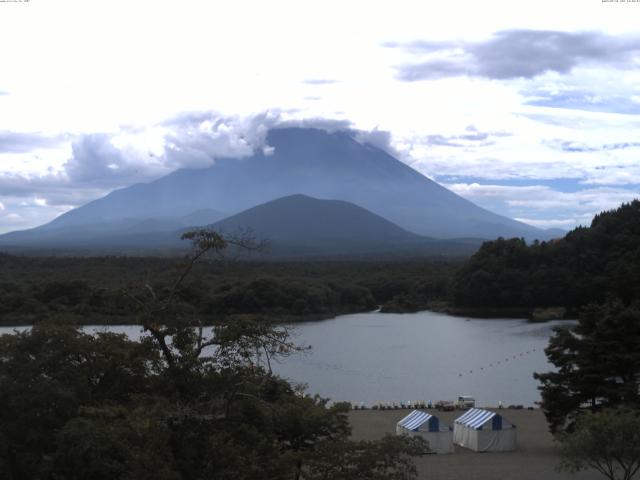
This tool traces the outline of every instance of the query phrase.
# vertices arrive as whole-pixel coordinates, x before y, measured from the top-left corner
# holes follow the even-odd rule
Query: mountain
[[[321,130],[300,128],[282,128],[269,131],[267,143],[274,148],[270,156],[260,151],[245,159],[218,159],[212,167],[198,170],[183,169],[146,184],[138,184],[112,192],[106,196],[64,214],[46,225],[25,232],[18,238],[41,242],[46,239],[44,231],[59,230],[56,238],[63,239],[63,229],[74,233],[78,227],[93,229],[98,224],[108,228],[132,218],[138,221],[151,218],[159,220],[181,218],[203,208],[234,214],[274,199],[300,193],[316,198],[342,200],[356,204],[416,234],[439,238],[474,237],[478,238],[519,237],[544,239],[551,236],[544,231],[485,210],[446,189],[375,146],[359,143],[351,132],[341,131],[330,133]],[[7,238],[0,237],[0,243],[7,244]]]
[[[342,255],[357,255],[380,252],[400,254],[422,253],[431,255],[452,254],[467,255],[476,250],[480,242],[456,240],[440,241],[416,235],[369,211],[354,204],[338,200],[320,200],[299,194],[285,197],[254,207],[216,223],[211,228],[229,235],[248,229],[256,239],[267,240],[267,255],[277,256]]]
[[[370,254],[381,254],[398,256],[419,255],[471,255],[480,245],[481,241],[476,239],[458,239],[440,240],[416,235],[371,212],[352,203],[338,200],[320,200],[304,195],[298,194],[285,197],[254,207],[216,223],[211,228],[229,234],[249,229],[255,238],[267,240],[267,255],[279,257],[308,256],[356,256]]]
[[[304,245],[314,245],[328,242],[354,242],[373,245],[390,244],[413,244],[423,241],[422,237],[404,230],[391,222],[354,204],[338,200],[320,200],[305,195],[297,194],[274,200],[249,209],[215,223],[211,228],[224,233],[231,233],[247,228],[251,229],[255,236],[280,243]]]
[[[128,238],[140,234],[144,236],[152,235],[162,232],[171,232],[188,227],[211,224],[225,217],[223,213],[210,209],[202,209],[183,216],[152,218],[137,218],[133,217],[115,218],[97,218],[90,222],[82,224],[78,223],[67,225],[54,222],[34,229],[11,232],[0,236],[0,245],[20,246],[69,247],[88,247],[108,245],[117,238]]]
[[[322,257],[364,256],[372,254],[389,256],[468,256],[477,250],[481,242],[477,239],[439,240],[416,235],[371,212],[352,203],[336,200],[321,200],[298,194],[270,201],[206,226],[222,233],[229,237],[248,234],[256,240],[265,242],[267,248],[253,255],[263,259]],[[170,231],[135,231],[131,229],[90,237],[84,236],[65,241],[50,234],[73,230],[79,232],[82,227],[69,227],[46,232],[48,240],[43,244],[26,242],[22,246],[63,248],[90,253],[110,253],[115,252],[131,254],[181,253],[190,248],[190,244],[179,239],[184,232],[198,227],[194,225]]]

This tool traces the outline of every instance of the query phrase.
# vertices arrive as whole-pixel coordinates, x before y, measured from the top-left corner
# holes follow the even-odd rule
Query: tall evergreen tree
[[[584,410],[598,411],[604,407],[621,406],[640,406],[640,309],[617,302],[599,306],[591,306],[585,310],[575,328],[559,328],[551,339],[548,347],[545,351],[549,360],[558,370],[551,372],[533,374],[541,382],[542,406],[553,433],[571,429],[577,416]]]

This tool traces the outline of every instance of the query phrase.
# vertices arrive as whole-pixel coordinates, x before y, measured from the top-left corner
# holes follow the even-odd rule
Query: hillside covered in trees
[[[500,239],[484,243],[478,252],[469,259],[457,273],[451,288],[452,301],[456,307],[479,309],[564,307],[571,316],[582,306],[617,299],[628,305],[640,300],[640,201],[636,200],[617,209],[597,214],[589,227],[576,228],[561,239],[548,242],[535,242],[529,245],[522,239]]]
[[[428,308],[431,302],[446,301],[450,279],[461,261],[453,259],[445,261],[420,259],[411,261],[366,261],[281,262],[205,261],[199,263],[178,291],[179,298],[206,323],[213,323],[222,316],[237,314],[257,314],[275,321],[293,321],[329,318],[340,314],[369,311],[382,304],[385,311],[415,311]],[[0,325],[33,324],[50,317],[61,318],[84,324],[125,324],[134,322],[135,302],[132,295],[150,286],[159,292],[170,288],[178,271],[184,267],[184,259],[155,257],[31,257],[0,254]]]
[[[383,312],[410,312],[433,309],[474,316],[530,316],[535,309],[557,307],[568,317],[576,317],[580,308],[588,304],[619,300],[628,305],[640,300],[640,200],[597,215],[590,226],[577,228],[558,241],[526,243],[523,239],[500,239],[484,243],[475,255],[467,259],[445,258],[342,260],[265,262],[259,261],[202,261],[176,294],[207,324],[223,316],[237,314],[258,314],[275,321],[295,321],[327,318],[342,314],[368,311],[380,306]],[[79,323],[120,324],[133,322],[134,302],[131,295],[148,285],[159,291],[169,288],[175,275],[183,267],[184,259],[165,257],[31,257],[0,254],[0,325],[32,324],[50,316],[70,319]]]

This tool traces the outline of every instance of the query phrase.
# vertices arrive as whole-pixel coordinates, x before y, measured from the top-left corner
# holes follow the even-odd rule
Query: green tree
[[[586,409],[594,412],[603,408],[621,405],[636,406],[640,404],[639,388],[640,382],[640,311],[633,307],[627,307],[620,303],[613,303],[602,306],[592,306],[584,311],[576,327],[572,329],[566,328],[557,329],[545,351],[550,362],[556,367],[556,371],[533,374],[541,383],[542,406],[553,433],[571,429],[576,416]]]
[[[0,463],[8,473],[6,479],[39,479],[51,468],[50,459],[55,450],[57,432],[69,421],[77,416],[82,406],[96,406],[108,403],[126,403],[132,396],[144,394],[150,390],[149,377],[160,368],[160,357],[148,344],[129,341],[122,335],[101,332],[95,336],[84,334],[73,326],[42,322],[26,332],[0,336],[0,446]]]
[[[560,451],[562,459],[560,469],[572,472],[576,472],[590,468],[595,469],[610,480],[630,480],[635,477],[640,467],[640,411],[635,410],[606,409],[594,414],[584,414],[577,420],[573,432],[560,435],[561,447]]]
[[[210,329],[205,329],[195,310],[180,295],[182,284],[198,260],[208,253],[220,254],[231,245],[251,248],[252,244],[225,238],[204,229],[183,236],[194,243],[194,252],[174,283],[168,287],[146,285],[138,292],[128,292],[139,309],[140,324],[146,333],[138,343],[114,334],[89,335],[73,326],[44,322],[23,333],[0,338],[0,473],[9,480],[160,479],[191,479],[244,480],[317,478],[318,469],[337,465],[336,478],[389,478],[407,480],[416,477],[409,456],[424,451],[413,442],[386,439],[379,442],[352,443],[344,404],[329,406],[327,399],[312,397],[275,375],[271,368],[272,359],[296,351],[285,330],[254,316],[227,316]],[[335,447],[345,452],[340,456],[327,455]]]
[[[105,406],[101,408],[83,408],[76,417],[67,422],[56,438],[57,449],[53,457],[53,470],[58,478],[75,479],[110,480],[114,479],[139,480],[178,480],[182,477],[174,467],[174,458],[170,444],[171,432],[168,424],[155,412],[140,407],[131,409],[120,406],[110,407]]]
[[[452,287],[452,294],[455,304],[460,307],[491,308],[519,307],[525,309],[560,306],[577,313],[580,308],[592,303],[603,303],[610,299],[617,299],[629,306],[640,299],[640,200],[635,200],[614,210],[600,213],[594,217],[590,227],[578,227],[570,232],[563,238],[547,242],[535,242],[529,245],[522,239],[499,239],[485,243],[457,272]]]

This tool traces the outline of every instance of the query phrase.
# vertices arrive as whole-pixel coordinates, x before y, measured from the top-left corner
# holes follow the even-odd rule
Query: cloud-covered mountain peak
[[[432,181],[351,131],[339,130],[332,131],[310,128],[271,128],[265,139],[271,150],[259,149],[246,158],[220,158],[213,166],[203,169],[181,169],[150,183],[134,185],[111,193],[105,197],[69,212],[50,223],[46,228],[56,228],[129,218],[158,218],[184,216],[201,209],[210,209],[233,214],[274,199],[300,193],[316,198],[348,201],[367,209],[414,233],[440,238],[463,237],[493,238],[499,236],[545,237],[543,231],[492,213],[477,206]]]

